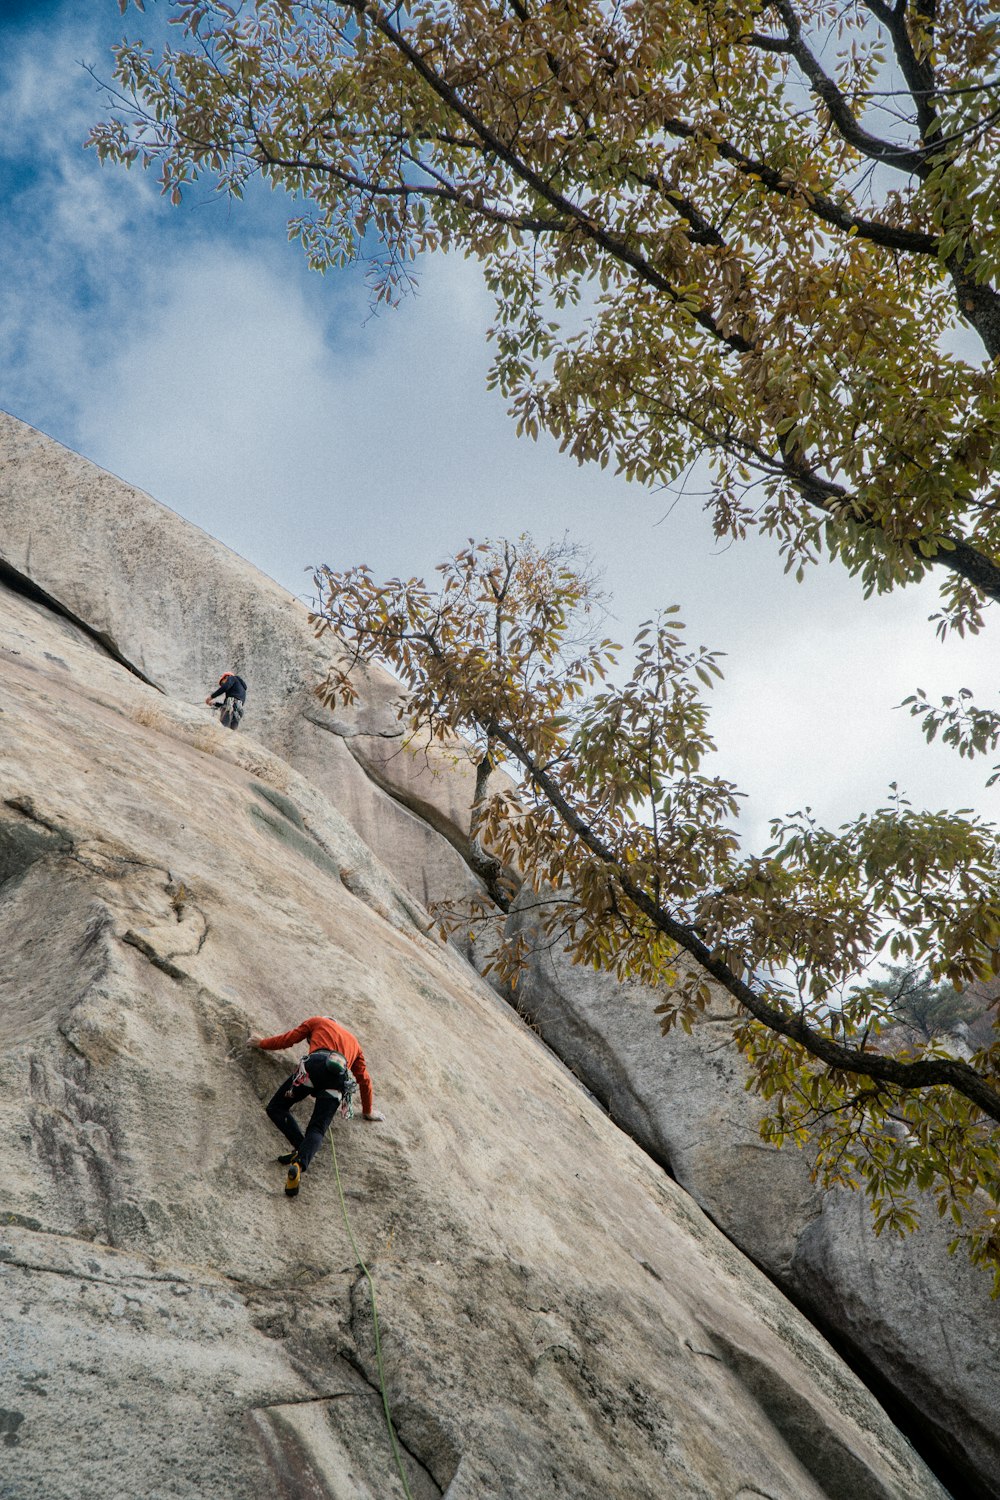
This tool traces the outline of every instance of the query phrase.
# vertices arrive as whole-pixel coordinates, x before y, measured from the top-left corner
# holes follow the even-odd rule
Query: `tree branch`
[[[810,1026],[802,1016],[789,1015],[777,1008],[717,958],[692,927],[675,919],[625,872],[611,849],[596,835],[512,730],[493,720],[485,726],[489,734],[505,746],[571,833],[612,872],[620,888],[653,926],[691,956],[738,1004],[769,1030],[796,1043],[832,1070],[868,1077],[904,1088],[919,1089],[940,1085],[953,1088],[995,1122],[1000,1123],[1000,1094],[966,1062],[951,1058],[933,1059],[907,1063],[876,1053],[864,1052],[837,1042]]]
[[[366,195],[405,198],[413,197],[439,199],[454,203],[472,215],[477,215],[491,222],[532,233],[549,233],[566,230],[564,223],[558,220],[511,214],[465,197],[456,186],[441,180],[436,185],[413,183],[389,183],[375,182],[352,173],[332,162],[311,158],[285,157],[275,154],[258,134],[255,138],[260,158],[268,165],[302,173],[315,172],[332,177]],[[432,176],[436,175],[423,163],[408,156],[412,164]]]
[[[881,139],[863,128],[853,113],[845,97],[832,78],[827,75],[804,39],[799,18],[790,0],[774,0],[774,4],[787,28],[790,52],[806,77],[813,91],[825,106],[836,129],[843,139],[868,159],[923,177],[927,175],[929,168],[924,150],[914,149]]]
[[[895,56],[913,102],[921,138],[929,144],[937,118],[933,103],[935,79],[929,53],[922,59],[918,59],[914,51],[907,26],[904,9],[892,10],[880,0],[862,0],[866,7],[882,24],[890,35]]]
[[[667,417],[683,422],[702,437],[707,448],[719,450],[747,463],[769,477],[786,479],[810,505],[835,518],[840,511],[849,511],[856,525],[881,533],[885,529],[874,519],[866,516],[849,490],[819,473],[802,458],[794,456],[779,437],[777,452],[769,452],[743,433],[720,430],[690,408],[659,400],[655,395],[643,393],[644,403],[657,405]],[[908,544],[914,555],[927,564],[945,568],[966,579],[982,596],[1000,602],[1000,566],[961,535],[948,534],[937,538],[917,535]],[[921,548],[921,543],[933,542],[937,550],[930,557]]]
[[[759,159],[749,156],[725,140],[712,135],[712,143],[719,156],[737,169],[742,176],[759,179],[771,191],[800,203],[802,207],[826,224],[885,248],[918,254],[937,255],[939,243],[937,237],[926,232],[893,226],[853,213],[827,196],[806,188],[780,170]],[[673,118],[661,121],[663,130],[678,138],[696,141],[706,133],[687,122]]]
[[[497,133],[470,108],[455,90],[399,30],[392,26],[370,0],[334,0],[337,4],[366,18],[405,58],[443,102],[467,124],[488,152],[504,163],[533,193],[565,216],[566,220],[613,259],[628,266],[647,284],[664,294],[674,306],[687,306],[687,298],[642,255],[625,241],[597,223],[578,205],[557,190],[508,145]],[[725,334],[706,307],[690,313],[695,323],[736,354],[747,354],[753,346],[739,334]]]

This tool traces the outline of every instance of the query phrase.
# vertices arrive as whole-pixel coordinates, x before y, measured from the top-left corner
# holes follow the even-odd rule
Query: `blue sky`
[[[235,206],[202,193],[172,210],[149,175],[102,167],[81,143],[104,109],[84,64],[111,78],[110,44],[126,30],[147,35],[166,20],[163,0],[121,19],[116,0],[9,3],[0,26],[0,405],[148,492],[235,549],[296,593],[306,593],[311,566],[368,563],[381,575],[424,573],[472,537],[530,532],[541,542],[568,535],[592,550],[616,602],[620,636],[664,604],[676,602],[696,639],[728,652],[726,683],[716,694],[717,767],[747,791],[746,825],[752,844],[762,844],[767,817],[810,803],[826,821],[837,822],[881,802],[895,778],[919,805],[976,805],[993,817],[1000,789],[983,790],[987,766],[970,768],[939,746],[926,750],[915,724],[893,707],[918,684],[933,693],[970,685],[984,704],[996,701],[991,630],[977,642],[938,644],[926,617],[937,607],[933,586],[870,602],[840,568],[823,565],[796,586],[764,542],[718,548],[696,494],[677,502],[568,461],[549,441],[518,440],[500,397],[486,391],[490,303],[475,267],[454,257],[424,264],[419,294],[395,310],[371,318],[361,270],[316,276],[284,234],[290,203],[264,191]]]

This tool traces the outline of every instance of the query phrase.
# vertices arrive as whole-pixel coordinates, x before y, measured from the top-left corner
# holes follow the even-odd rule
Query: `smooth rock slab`
[[[323,708],[313,691],[332,663],[345,659],[332,634],[316,640],[304,605],[244,559],[148,496],[8,414],[0,412],[0,582],[4,566],[26,579],[89,630],[92,638],[174,699],[191,705],[209,732],[214,722],[203,700],[224,670],[235,666],[250,682],[244,730],[308,777],[357,828],[371,848],[391,863],[397,880],[421,901],[465,896],[480,889],[464,862],[474,774],[457,744],[450,750],[406,740],[396,715],[400,684],[378,667],[354,669],[362,695],[357,706],[332,713]]]
[[[82,1500],[82,1496],[318,1495],[324,1500],[401,1494],[382,1424],[371,1305],[344,1227],[329,1155],[317,1159],[297,1200],[286,1200],[275,1156],[282,1145],[261,1107],[293,1061],[245,1049],[249,1030],[276,1031],[317,1010],[333,1012],[361,1036],[386,1123],[337,1122],[334,1137],[352,1225],[376,1280],[386,1386],[415,1497],[712,1500],[749,1491],[783,1500],[939,1500],[944,1492],[862,1385],[807,1322],[552,1060],[462,959],[427,933],[426,915],[313,783],[248,734],[228,735],[140,681],[39,604],[0,591],[0,824],[10,856],[0,895],[0,1165],[6,1359],[0,1374],[4,1500]]]

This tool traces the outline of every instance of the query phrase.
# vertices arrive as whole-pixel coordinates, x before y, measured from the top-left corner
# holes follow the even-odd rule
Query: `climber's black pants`
[[[306,1170],[319,1148],[340,1104],[340,1095],[323,1092],[314,1095],[313,1088],[294,1084],[294,1073],[279,1088],[266,1107],[268,1116],[298,1153],[302,1171]],[[305,1134],[291,1112],[292,1107],[311,1095],[316,1099]]]

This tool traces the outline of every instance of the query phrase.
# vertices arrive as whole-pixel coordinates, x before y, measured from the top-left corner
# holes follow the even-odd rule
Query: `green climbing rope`
[[[347,1231],[357,1264],[368,1281],[372,1312],[377,1368],[386,1424],[396,1465],[402,1484],[406,1500],[413,1500],[403,1465],[388,1402],[385,1381],[375,1289],[373,1279],[360,1253],[351,1227],[341,1179],[332,1130],[329,1137],[339,1198]]]

